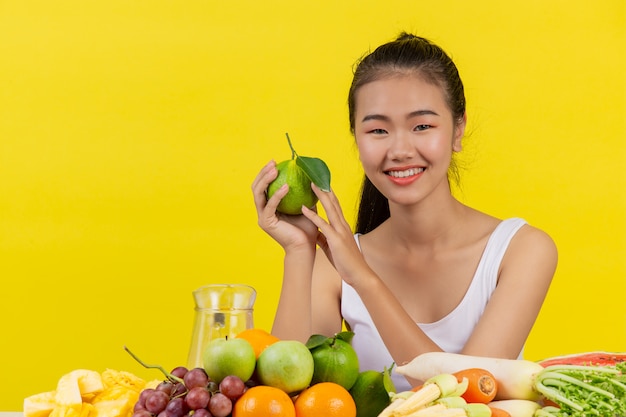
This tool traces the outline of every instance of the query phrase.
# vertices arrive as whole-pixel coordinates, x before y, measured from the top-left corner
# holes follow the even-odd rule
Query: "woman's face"
[[[355,94],[355,136],[365,173],[373,184],[392,202],[400,204],[415,204],[434,192],[450,193],[447,174],[453,151],[460,151],[465,122],[455,124],[441,88],[426,81],[418,75],[397,75],[365,84]]]

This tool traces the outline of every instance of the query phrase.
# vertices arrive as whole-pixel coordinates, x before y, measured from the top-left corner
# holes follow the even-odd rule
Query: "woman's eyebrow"
[[[414,111],[410,113],[407,115],[407,119],[414,117],[426,115],[430,115],[439,116],[439,114],[432,110],[426,109],[424,110],[420,110]]]
[[[364,122],[372,120],[389,121],[390,119],[389,117],[384,115],[378,114],[368,114],[370,115],[365,115],[362,120],[362,122]]]
[[[414,117],[429,115],[439,116],[439,114],[432,110],[425,109],[423,110],[418,110],[411,112],[407,114],[406,119],[410,119]],[[362,122],[364,122],[372,120],[389,121],[390,119],[388,116],[380,114],[368,114],[363,117]]]

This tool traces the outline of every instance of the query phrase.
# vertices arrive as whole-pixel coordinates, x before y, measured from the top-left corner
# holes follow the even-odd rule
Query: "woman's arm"
[[[257,213],[259,226],[283,248],[285,254],[284,261],[284,270],[282,287],[272,332],[279,338],[305,341],[310,336],[311,324],[311,284],[318,231],[316,226],[304,216],[290,216],[281,214],[276,211],[279,202],[288,193],[288,188],[285,184],[267,201],[266,194],[267,187],[278,175],[275,162],[271,161],[264,166],[255,179],[252,185],[252,190]]]
[[[525,224],[517,233],[511,241],[501,265],[497,286],[480,320],[462,352],[467,354],[496,357],[517,358],[523,347],[540,311],[556,269],[557,263],[557,250],[553,241],[545,232]]]
[[[313,222],[320,230],[322,234],[317,243],[325,253],[329,263],[333,266],[339,276],[356,290],[367,309],[391,355],[397,364],[406,363],[421,353],[441,350],[415,323],[394,295],[369,266],[360,251],[354,239],[353,234],[343,215],[336,197],[333,193],[322,193],[317,187],[313,187],[318,195],[328,217],[328,223],[312,211],[304,209],[303,214]]]
[[[315,252],[315,247],[305,247],[301,250],[286,252],[284,260],[284,272],[280,296],[272,330],[273,334],[281,339],[290,340],[297,340],[305,342],[312,333],[312,318],[311,301],[312,275]]]

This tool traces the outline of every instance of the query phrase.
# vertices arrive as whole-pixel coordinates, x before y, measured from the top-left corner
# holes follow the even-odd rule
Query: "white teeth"
[[[396,178],[403,178],[415,175],[424,171],[424,168],[413,168],[408,170],[400,171],[388,171],[388,175],[389,175]]]

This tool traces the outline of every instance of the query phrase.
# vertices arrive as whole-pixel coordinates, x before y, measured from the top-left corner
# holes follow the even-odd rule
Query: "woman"
[[[289,189],[285,186],[266,201],[265,189],[278,174],[273,160],[260,171],[252,186],[260,227],[276,240],[285,250],[283,285],[272,332],[279,338],[306,341],[311,334],[331,335],[342,330],[342,322],[355,333],[352,343],[358,353],[361,369],[381,370],[392,363],[403,364],[421,353],[440,350],[475,355],[509,358],[519,357],[544,300],[556,268],[557,252],[552,238],[518,218],[501,220],[462,204],[451,194],[450,179],[456,176],[454,154],[461,151],[466,119],[464,89],[456,67],[444,50],[425,39],[404,33],[395,40],[381,46],[361,60],[356,68],[348,99],[350,124],[365,174],[356,232],[352,231],[334,194],[313,188],[325,210],[327,222],[314,211],[303,207],[303,216],[286,216],[276,213],[276,206]],[[409,389],[410,382],[396,374],[393,379],[398,390]]]

